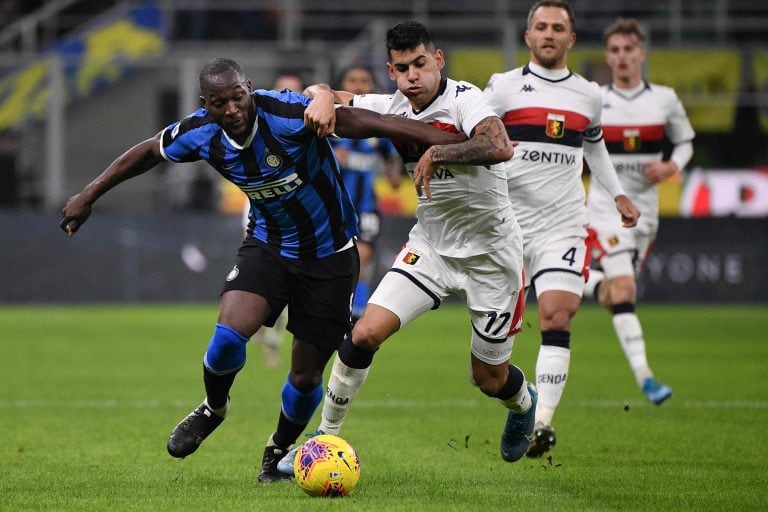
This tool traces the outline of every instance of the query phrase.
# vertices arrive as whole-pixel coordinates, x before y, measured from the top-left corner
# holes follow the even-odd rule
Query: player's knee
[[[559,308],[553,310],[542,319],[542,326],[546,326],[546,329],[551,330],[570,330],[570,324],[571,320],[577,311],[566,308]]]
[[[387,335],[383,330],[373,323],[366,321],[364,317],[356,323],[352,333],[352,342],[357,346],[370,351],[375,351],[383,343],[387,336]]]
[[[204,358],[204,364],[210,371],[216,374],[225,374],[239,369],[244,365],[246,357],[246,345],[248,338],[239,333],[235,330],[223,324],[217,324]]]
[[[610,295],[610,304],[612,305],[630,302],[634,303],[636,300],[636,287],[634,278],[630,276],[619,276],[611,280]]]

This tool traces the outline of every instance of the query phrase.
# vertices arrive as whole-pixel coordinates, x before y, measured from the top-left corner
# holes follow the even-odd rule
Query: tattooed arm
[[[417,192],[420,196],[423,185],[428,200],[431,200],[430,181],[433,174],[442,164],[490,165],[510,159],[513,155],[515,144],[508,139],[502,120],[494,115],[484,119],[475,126],[471,138],[465,142],[458,144],[431,146],[422,156],[414,169],[413,176]]]

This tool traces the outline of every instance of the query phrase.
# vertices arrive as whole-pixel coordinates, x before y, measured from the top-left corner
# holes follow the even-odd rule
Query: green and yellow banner
[[[165,22],[161,11],[154,2],[147,2],[126,10],[118,11],[113,17],[99,22],[78,35],[65,39],[32,61],[0,75],[0,130],[16,128],[29,119],[42,119],[45,115],[54,58],[62,62],[65,86],[65,96],[67,100],[86,96],[96,89],[115,82],[130,70],[131,64],[142,58],[163,53],[166,45],[166,35]]]

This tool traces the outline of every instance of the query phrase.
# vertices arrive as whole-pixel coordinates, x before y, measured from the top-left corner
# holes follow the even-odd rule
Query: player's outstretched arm
[[[434,127],[426,123],[409,119],[398,115],[390,114],[381,114],[364,108],[348,107],[341,107],[336,109],[336,133],[339,137],[358,139],[372,137],[384,137],[432,146],[433,145],[456,144],[468,140],[464,134],[451,133]]]
[[[510,141],[500,117],[492,116],[484,119],[476,125],[470,139],[461,144],[432,146],[422,156],[413,171],[413,177],[417,192],[420,196],[423,185],[428,199],[431,200],[431,194],[429,184],[431,177],[441,164],[451,164],[490,165],[508,160],[513,156],[515,143]]]
[[[93,205],[97,199],[113,187],[126,180],[139,175],[147,171],[164,160],[160,152],[160,141],[161,133],[132,147],[115,160],[95,179],[83,188],[81,192],[69,198],[62,212],[60,227],[71,237],[87,219],[91,213]]]
[[[336,120],[335,115],[335,111],[336,105],[349,105],[355,95],[345,91],[336,91],[331,89],[328,85],[320,83],[309,86],[304,91],[304,95],[314,100],[306,107],[304,116],[305,124],[311,129],[320,137],[330,136],[334,133]]]

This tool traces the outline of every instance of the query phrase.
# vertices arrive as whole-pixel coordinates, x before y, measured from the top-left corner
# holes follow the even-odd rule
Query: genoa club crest
[[[564,133],[565,123],[565,115],[559,114],[549,113],[547,114],[546,131],[546,135],[551,138],[559,138],[563,137]]]
[[[640,131],[637,129],[624,129],[623,132],[623,147],[626,152],[637,152],[640,148],[641,141],[640,138]]]
[[[409,143],[407,146],[407,152],[408,156],[418,159],[425,151],[422,145],[417,143]]]
[[[415,265],[420,258],[420,255],[414,252],[410,251],[405,254],[402,260],[405,263],[409,265]]]

